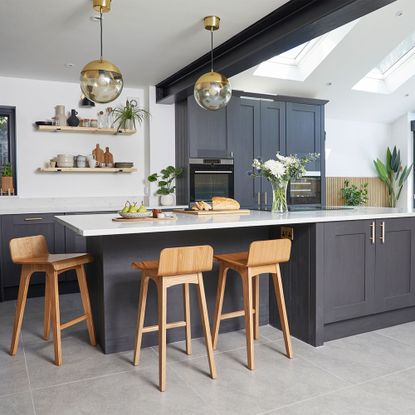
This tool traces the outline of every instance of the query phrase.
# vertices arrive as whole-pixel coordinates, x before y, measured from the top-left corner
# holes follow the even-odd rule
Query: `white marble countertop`
[[[415,217],[415,210],[409,210],[385,208],[354,208],[356,209],[291,212],[282,215],[259,211],[253,211],[248,215],[242,215],[228,214],[212,216],[200,216],[185,214],[176,214],[177,221],[131,223],[113,222],[114,214],[76,215],[56,216],[57,220],[77,233],[82,236],[93,236],[116,235],[183,231],[263,226],[293,224],[328,222],[409,217]]]
[[[57,213],[96,212],[116,212],[123,206],[126,200],[140,204],[145,198],[144,196],[127,196],[89,197],[68,197],[46,198],[24,198],[16,196],[4,196],[0,197],[0,215],[43,213]],[[159,208],[161,206],[150,205],[148,209]],[[184,207],[182,206],[174,206],[177,207]]]

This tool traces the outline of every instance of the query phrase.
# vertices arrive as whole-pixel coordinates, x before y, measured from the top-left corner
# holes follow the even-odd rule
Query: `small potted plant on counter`
[[[12,170],[11,165],[10,163],[5,163],[2,169],[1,185],[1,189],[2,193],[14,194],[14,187]]]
[[[141,125],[144,120],[150,117],[151,114],[146,110],[142,108],[139,108],[136,100],[127,100],[125,106],[121,106],[113,110],[114,116],[115,117],[114,122],[118,129],[125,129],[136,130],[137,124]]]
[[[354,184],[351,185],[349,180],[344,180],[344,186],[340,190],[341,194],[346,206],[364,206],[368,201],[368,182],[359,185],[359,187]]]
[[[156,182],[159,188],[156,192],[157,195],[160,195],[160,202],[162,206],[173,206],[175,201],[174,197],[174,193],[176,187],[173,182],[177,178],[183,175],[183,168],[176,168],[173,166],[168,166],[159,172],[161,173],[154,173],[148,176],[148,182]]]

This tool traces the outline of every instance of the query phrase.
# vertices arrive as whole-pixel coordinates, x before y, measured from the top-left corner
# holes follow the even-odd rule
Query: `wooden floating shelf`
[[[41,126],[36,126],[39,131],[54,132],[61,132],[94,134],[113,135],[133,135],[137,131],[135,130],[125,129],[107,128],[83,127],[57,126],[51,125],[39,125]]]
[[[132,173],[137,171],[137,168],[58,168],[48,168],[39,168],[38,171],[44,173]]]

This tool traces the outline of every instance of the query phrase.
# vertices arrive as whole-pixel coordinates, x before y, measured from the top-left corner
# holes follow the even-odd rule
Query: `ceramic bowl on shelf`
[[[126,219],[134,219],[141,218],[150,217],[152,216],[152,212],[151,211],[143,212],[124,212],[120,211],[118,212],[120,216]]]
[[[63,168],[69,168],[74,167],[74,156],[69,154],[58,154],[57,159],[57,166]]]

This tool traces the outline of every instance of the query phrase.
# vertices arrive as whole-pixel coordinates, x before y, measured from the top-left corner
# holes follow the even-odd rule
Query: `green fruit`
[[[136,203],[134,203],[134,204],[130,206],[129,211],[129,213],[137,213],[139,210]]]
[[[123,213],[128,213],[131,206],[130,202],[128,201],[127,201],[124,206],[122,210]]]
[[[138,212],[142,213],[146,213],[147,211],[146,207],[142,204],[141,205],[138,210]]]

